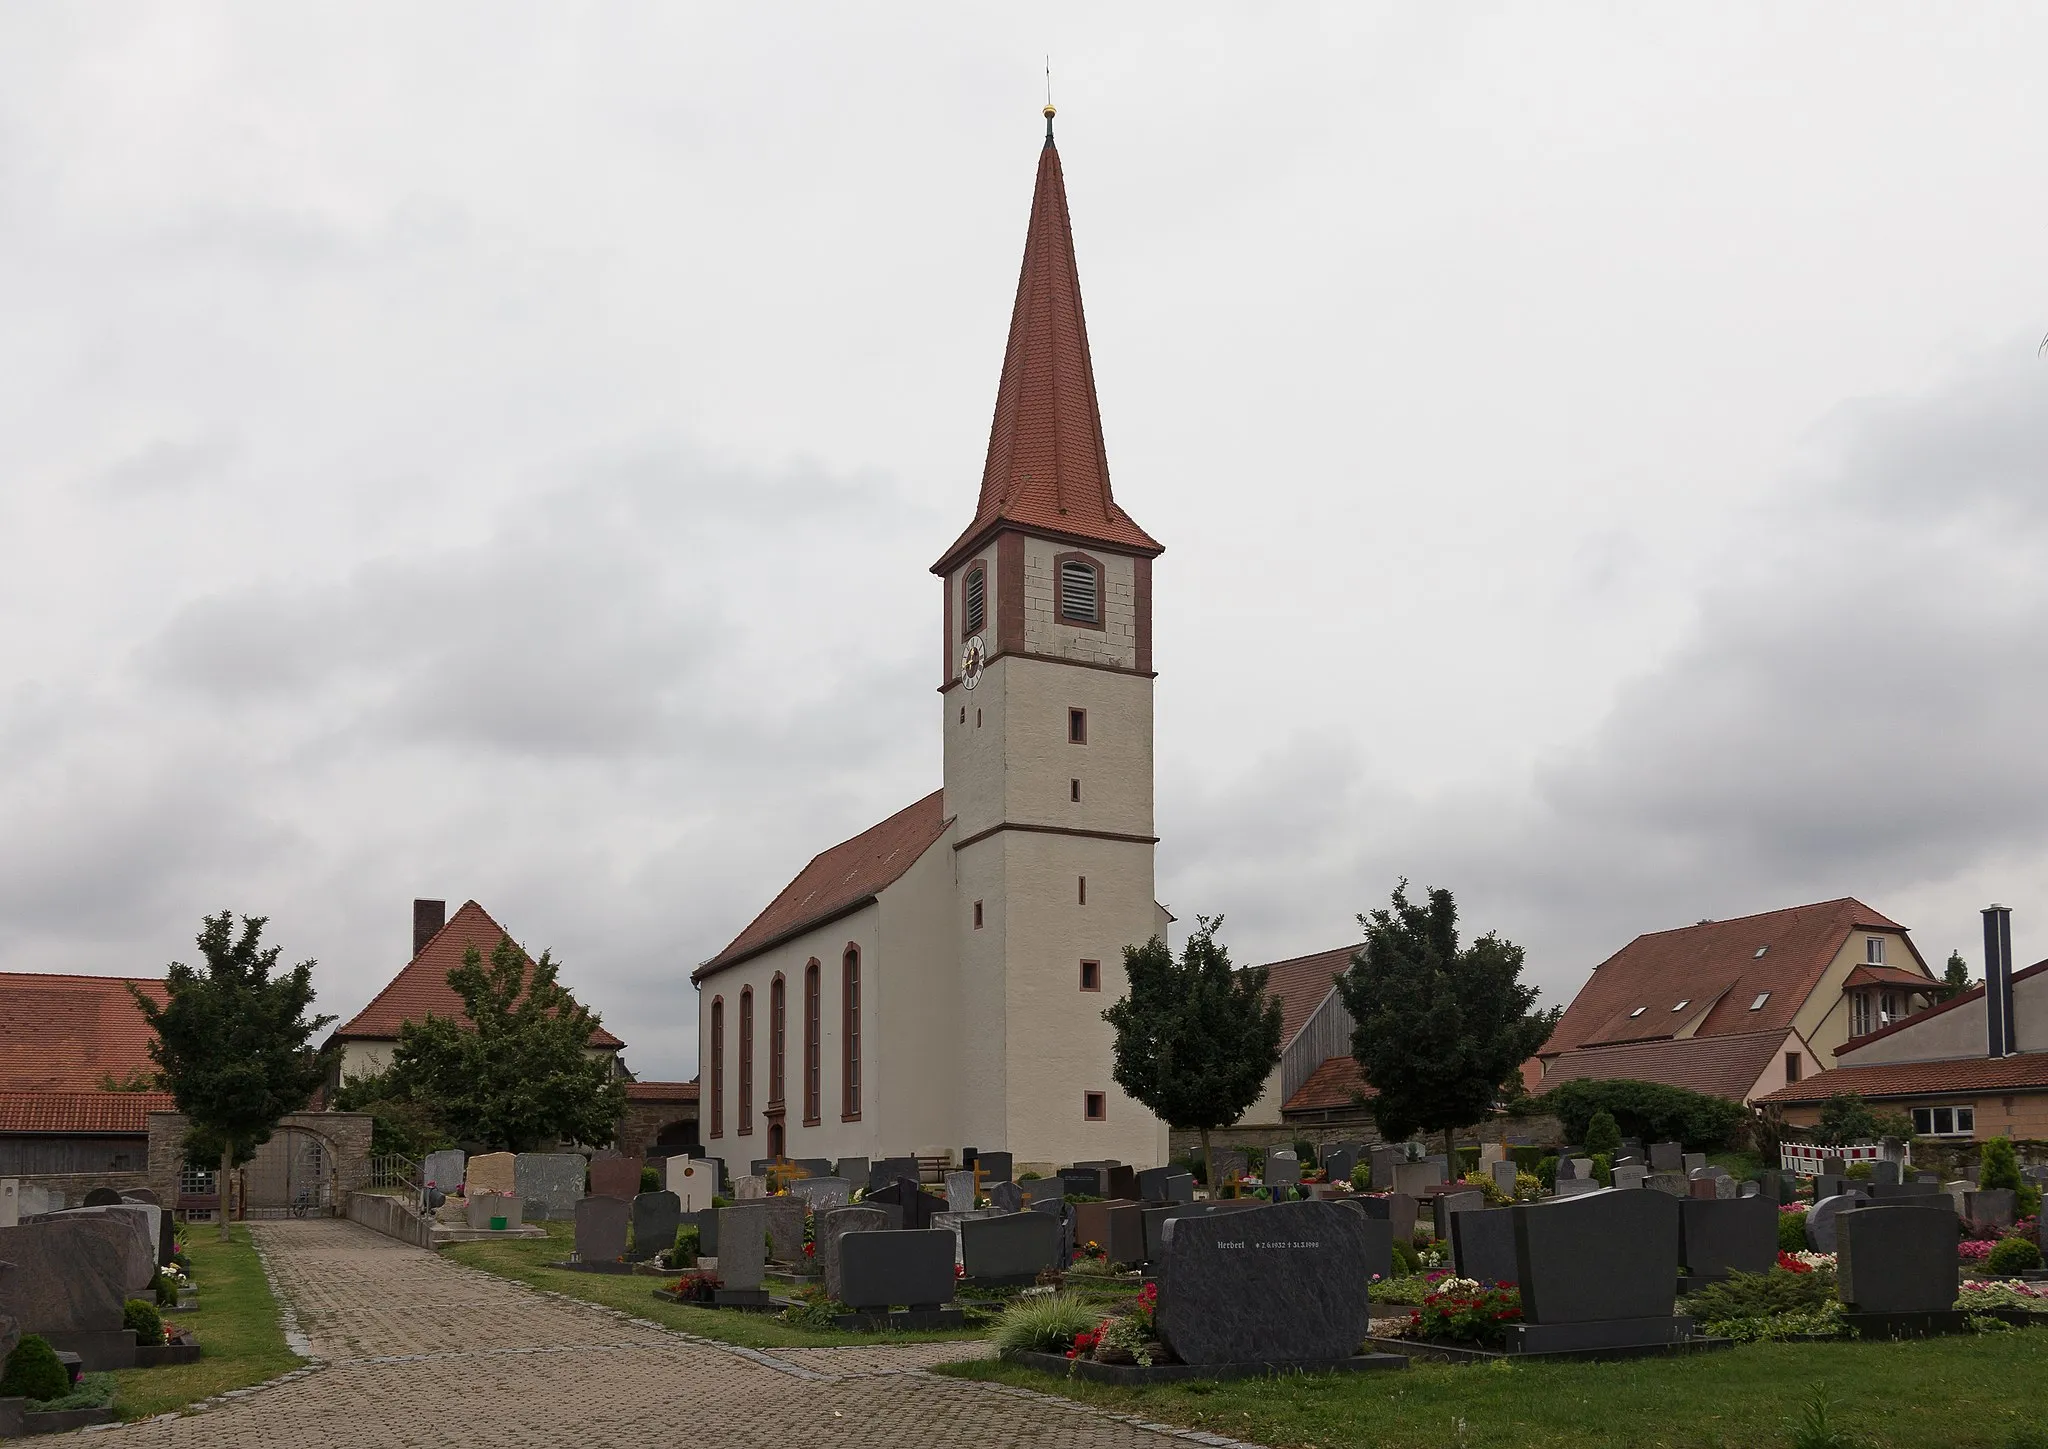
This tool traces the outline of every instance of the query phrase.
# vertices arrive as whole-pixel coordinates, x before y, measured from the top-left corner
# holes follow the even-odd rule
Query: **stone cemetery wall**
[[[278,1128],[304,1131],[321,1141],[336,1205],[343,1204],[350,1193],[368,1186],[373,1119],[366,1113],[308,1112],[290,1114],[279,1120]],[[185,1115],[173,1112],[149,1113],[148,1166],[146,1185],[164,1204],[175,1205],[184,1162],[183,1141],[188,1125]],[[124,1185],[109,1178],[109,1184],[120,1188]]]
[[[344,1199],[344,1215],[349,1219],[384,1235],[421,1248],[432,1248],[432,1231],[430,1222],[408,1210],[401,1201],[383,1194],[352,1192]]]

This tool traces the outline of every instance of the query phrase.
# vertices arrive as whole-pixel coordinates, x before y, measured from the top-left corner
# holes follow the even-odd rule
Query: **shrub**
[[[1010,1304],[995,1323],[992,1336],[998,1350],[1063,1353],[1080,1333],[1093,1331],[1099,1320],[1099,1310],[1076,1297],[1065,1292],[1020,1299]]]
[[[1612,1112],[1603,1107],[1590,1114],[1583,1139],[1585,1153],[1589,1156],[1607,1155],[1610,1160],[1621,1152],[1622,1135]]]
[[[1413,1276],[1421,1271],[1420,1258],[1411,1243],[1397,1236],[1391,1243],[1393,1263],[1397,1276]]]
[[[2043,1254],[2037,1245],[2023,1238],[2009,1237],[1997,1243],[1986,1260],[1988,1270],[2001,1277],[2015,1277],[2024,1272],[2040,1269],[2043,1264]]]
[[[1687,1296],[1687,1311],[1703,1325],[1815,1310],[1832,1302],[1835,1290],[1834,1271],[1822,1267],[1804,1273],[1775,1268],[1764,1274],[1732,1272],[1726,1281],[1702,1288]]]
[[[1579,1079],[1562,1084],[1536,1099],[1537,1110],[1558,1117],[1568,1141],[1584,1142],[1594,1112],[1604,1110],[1611,1114],[1622,1131],[1646,1141],[1677,1140],[1692,1150],[1718,1150],[1748,1130],[1749,1115],[1739,1102],[1662,1084],[1636,1081]]]
[[[1461,1177],[1469,1174],[1478,1168],[1480,1160],[1480,1149],[1477,1145],[1470,1147],[1460,1147],[1455,1149],[1456,1162],[1458,1173]]]
[[[652,1166],[644,1165],[640,1176],[640,1191],[644,1193],[657,1192],[663,1190],[664,1185],[662,1181],[660,1171]]]
[[[1350,1180],[1353,1191],[1364,1192],[1371,1188],[1371,1162],[1362,1161],[1354,1165]]]
[[[1554,1190],[1559,1160],[1555,1155],[1542,1157],[1537,1164],[1535,1174],[1543,1189]]]
[[[678,1228],[677,1235],[669,1254],[669,1266],[686,1269],[693,1269],[701,1252],[701,1230],[696,1224],[687,1224]]]
[[[1535,1202],[1540,1195],[1542,1188],[1541,1180],[1531,1172],[1518,1171],[1516,1178],[1515,1200],[1522,1202]]]
[[[1808,1247],[1805,1232],[1805,1213],[1798,1211],[1788,1212],[1780,1211],[1777,1227],[1778,1248],[1785,1252],[1798,1252]]]
[[[1873,1165],[1867,1161],[1858,1161],[1847,1165],[1843,1175],[1847,1180],[1868,1181],[1873,1177]]]
[[[2009,1137],[1996,1137],[1987,1141],[1981,1150],[1979,1180],[1979,1187],[1984,1190],[2009,1189],[2016,1192],[2025,1185],[2020,1173],[2015,1151]]]
[[[1517,1165],[1519,1171],[1533,1174],[1537,1166],[1545,1155],[1550,1155],[1546,1149],[1538,1146],[1515,1145],[1508,1149],[1508,1154]]]
[[[0,1372],[0,1397],[20,1397],[38,1401],[59,1399],[70,1390],[69,1376],[50,1344],[42,1336],[30,1334],[23,1337],[8,1358],[4,1370]]]
[[[1314,1143],[1308,1139],[1302,1138],[1294,1141],[1291,1145],[1301,1167],[1306,1170],[1316,1165],[1320,1160]]]
[[[1461,1179],[1464,1185],[1479,1191],[1484,1195],[1488,1207],[1502,1206],[1513,1201],[1510,1195],[1501,1190],[1490,1174],[1474,1170],[1468,1173]]]
[[[167,1274],[159,1270],[151,1285],[151,1292],[157,1304],[164,1307],[175,1306],[178,1290],[175,1281]]]
[[[1591,1155],[1594,1177],[1604,1186],[1612,1186],[1612,1161],[1608,1153],[1600,1152]]]
[[[135,1330],[138,1345],[160,1345],[166,1342],[161,1318],[154,1305],[142,1299],[129,1299],[124,1303],[123,1318],[123,1328]]]
[[[1506,1286],[1485,1287],[1469,1279],[1448,1278],[1426,1297],[1412,1317],[1413,1331],[1422,1338],[1437,1341],[1494,1346],[1504,1342],[1506,1326],[1523,1318],[1518,1289]]]

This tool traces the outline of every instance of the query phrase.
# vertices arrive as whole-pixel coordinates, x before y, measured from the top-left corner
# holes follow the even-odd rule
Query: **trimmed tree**
[[[1214,939],[1223,918],[1200,917],[1178,961],[1157,935],[1143,946],[1124,949],[1129,993],[1102,1014],[1115,1030],[1113,1078],[1124,1091],[1173,1127],[1200,1131],[1205,1169],[1212,1193],[1216,1187],[1210,1131],[1236,1122],[1257,1099],[1280,1057],[1282,1014],[1279,1002],[1266,996],[1267,972],[1264,966],[1234,971],[1225,948]]]
[[[1606,1155],[1610,1160],[1619,1155],[1622,1144],[1622,1135],[1614,1116],[1605,1109],[1599,1109],[1590,1117],[1584,1137],[1584,1149],[1589,1156]]]
[[[1399,1141],[1420,1130],[1444,1133],[1446,1155],[1454,1158],[1454,1129],[1481,1122],[1522,1066],[1549,1037],[1561,1010],[1533,1010],[1539,991],[1519,981],[1524,951],[1491,932],[1461,948],[1454,900],[1449,890],[1432,890],[1423,904],[1408,900],[1405,879],[1394,889],[1389,906],[1358,917],[1367,940],[1337,984],[1355,1024],[1351,1047],[1365,1079],[1376,1091],[1369,1104],[1381,1135]]]
[[[312,1036],[335,1018],[306,1015],[314,994],[309,959],[278,975],[279,947],[260,944],[267,917],[243,917],[240,932],[234,931],[231,911],[205,918],[196,942],[205,964],[200,969],[175,961],[167,969],[165,1001],[160,1005],[131,984],[129,989],[156,1035],[148,1049],[164,1085],[189,1123],[184,1144],[188,1161],[220,1163],[220,1238],[228,1237],[229,1178],[234,1166],[249,1160],[284,1115],[301,1110],[327,1077],[328,1057],[311,1045]]]
[[[1936,989],[1937,1001],[1949,1001],[1970,987],[1971,983],[1968,966],[1959,951],[1953,950],[1946,964],[1943,977]]]
[[[508,937],[502,937],[487,964],[474,946],[448,975],[449,984],[462,999],[468,1025],[441,1016],[403,1023],[382,1100],[408,1100],[426,1109],[422,1119],[458,1141],[518,1152],[562,1140],[600,1146],[613,1140],[626,1103],[624,1084],[613,1077],[609,1054],[592,1053],[589,1043],[601,1020],[558,983],[559,966],[546,951],[535,961]]]

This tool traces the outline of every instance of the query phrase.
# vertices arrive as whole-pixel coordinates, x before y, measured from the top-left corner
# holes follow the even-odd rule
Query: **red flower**
[[[1805,1274],[1813,1271],[1812,1266],[1801,1261],[1787,1252],[1780,1251],[1777,1260],[1777,1265],[1781,1268],[1794,1273]]]

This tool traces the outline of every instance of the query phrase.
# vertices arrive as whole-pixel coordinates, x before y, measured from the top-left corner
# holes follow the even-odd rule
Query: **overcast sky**
[[[159,974],[217,908],[267,914],[288,958],[317,957],[322,1009],[351,1015],[406,959],[412,897],[477,898],[603,1014],[643,1078],[695,1072],[693,965],[717,951],[811,855],[939,784],[937,555],[972,513],[1026,221],[1048,52],[1116,495],[1167,548],[1157,581],[1159,896],[1181,917],[1220,912],[1240,962],[1341,945],[1401,876],[1455,890],[1469,927],[1512,937],[1552,1001],[1636,933],[1852,893],[1913,927],[1924,955],[1979,957],[1977,907],[2006,900],[2024,960],[2048,950],[2048,364],[2035,351],[2048,324],[2048,13],[2037,6],[1297,6],[1252,19],[1239,6],[205,6],[6,6],[0,36],[0,969]]]

